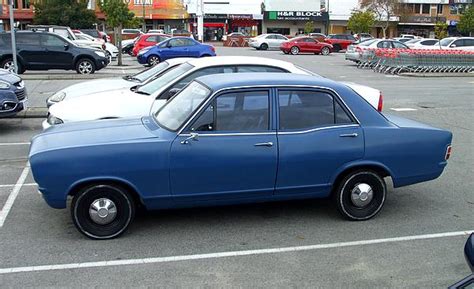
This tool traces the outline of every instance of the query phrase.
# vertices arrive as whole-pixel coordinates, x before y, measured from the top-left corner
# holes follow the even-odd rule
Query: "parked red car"
[[[147,47],[152,46],[169,38],[171,37],[169,36],[164,34],[150,33],[148,34],[144,34],[140,36],[140,37],[135,44],[132,53],[133,56],[137,56],[139,51],[144,48]]]
[[[296,55],[300,53],[312,53],[316,54],[329,55],[333,48],[331,44],[320,42],[316,40],[311,37],[297,37],[285,42],[280,45],[280,50],[287,54],[292,53],[290,54]]]
[[[348,46],[355,42],[356,40],[352,35],[340,34],[330,34],[325,40],[325,42],[330,44],[333,46],[333,50],[334,52],[338,52],[341,50],[346,50]]]

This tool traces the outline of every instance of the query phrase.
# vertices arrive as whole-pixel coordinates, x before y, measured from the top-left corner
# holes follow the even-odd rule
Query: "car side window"
[[[321,91],[287,90],[281,90],[278,95],[279,105],[279,128],[282,130],[297,130],[315,128],[313,127],[341,124],[349,124],[354,122],[345,110],[331,94]]]
[[[191,46],[196,45],[196,43],[190,39],[182,39],[183,45],[186,46]]]
[[[382,41],[378,43],[377,46],[379,48],[392,48],[391,43],[387,41]]]
[[[265,38],[267,39],[276,39],[276,36],[274,35],[270,35]]]
[[[157,42],[157,36],[151,36],[147,37],[145,41],[148,42]]]
[[[275,35],[275,38],[279,40],[286,40],[288,39],[280,35]]]
[[[51,35],[43,34],[42,36],[41,34],[42,41],[42,45],[48,47],[64,47],[65,42],[61,39],[60,38],[53,35]]]
[[[247,65],[238,65],[237,68],[237,73],[265,72],[275,72],[286,73],[289,71],[286,71],[280,68],[267,66]]]
[[[474,39],[464,39],[464,46],[474,46]]]
[[[400,49],[404,49],[408,48],[407,46],[401,43],[397,42],[392,42],[392,43],[394,47],[395,48]]]
[[[304,42],[309,43],[315,43],[315,40],[311,38],[306,38],[305,37]]]
[[[172,39],[169,41],[169,45],[172,47],[178,47],[185,46],[183,39]]]
[[[206,131],[221,131],[244,132],[248,132],[265,131],[269,130],[269,91],[255,91],[233,92],[223,94],[214,99],[204,112],[198,118],[191,127],[191,131],[201,132]]]
[[[181,89],[193,80],[198,77],[208,75],[215,74],[230,73],[234,73],[234,68],[231,66],[218,66],[216,67],[210,67],[198,70],[190,74],[184,78],[180,80],[169,89],[167,90],[169,91],[173,89]],[[162,95],[166,95],[166,93]]]
[[[456,47],[460,47],[464,46],[464,41],[463,39],[459,39],[455,41],[451,44],[457,45],[456,46]]]
[[[24,45],[40,46],[40,35],[36,33],[17,33],[16,36],[16,40],[17,44]]]
[[[424,45],[433,45],[438,41],[436,40],[424,40],[426,41],[421,41],[421,44]]]

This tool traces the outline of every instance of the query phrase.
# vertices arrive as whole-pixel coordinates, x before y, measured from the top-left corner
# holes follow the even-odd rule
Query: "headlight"
[[[6,89],[10,88],[10,84],[9,83],[4,81],[0,81],[0,89]]]
[[[53,125],[61,124],[65,123],[61,119],[54,116],[50,114],[47,119],[48,124]]]
[[[101,56],[99,57],[104,57],[105,59],[105,53],[101,51],[94,51],[96,55]]]
[[[63,101],[66,96],[66,93],[62,91],[58,92],[51,96],[48,100],[51,102],[59,102]]]

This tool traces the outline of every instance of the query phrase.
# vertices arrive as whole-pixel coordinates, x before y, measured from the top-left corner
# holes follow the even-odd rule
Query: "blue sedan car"
[[[327,79],[295,74],[282,75],[277,73],[249,73],[240,75],[224,74],[199,77],[188,85],[156,113],[136,119],[119,119],[72,123],[52,128],[33,138],[29,158],[33,175],[46,202],[53,208],[66,208],[67,198],[72,197],[71,209],[73,221],[79,231],[91,238],[104,239],[116,237],[125,231],[131,222],[137,205],[152,209],[222,205],[297,199],[333,197],[341,215],[350,220],[367,220],[376,215],[384,204],[387,192],[384,178],[391,177],[395,188],[435,179],[441,175],[450,156],[452,136],[450,132],[396,116],[383,115],[347,86]]]
[[[157,44],[140,50],[137,56],[137,61],[141,64],[153,66],[160,62],[171,58],[184,57],[191,57],[196,58],[203,57],[216,56],[215,49],[213,46],[201,43],[189,37],[174,37]]]
[[[26,109],[27,103],[27,93],[24,84],[23,80],[16,74],[7,70],[0,69],[0,118],[5,117],[10,117],[15,115],[22,110]]]

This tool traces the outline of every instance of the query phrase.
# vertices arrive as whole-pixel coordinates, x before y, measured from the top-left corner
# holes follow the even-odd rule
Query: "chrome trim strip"
[[[266,135],[271,135],[275,136],[276,135],[276,131],[270,132],[272,131],[268,132],[264,132],[246,133],[198,133],[199,137],[206,137],[225,136],[247,136]],[[191,134],[187,134],[186,133],[182,134],[179,134],[179,136],[183,137],[187,137],[191,136]]]
[[[359,126],[360,122],[353,112],[338,93],[334,89],[326,87],[321,86],[301,85],[291,85],[287,84],[285,85],[268,85],[246,86],[240,86],[223,88],[218,90],[211,94],[205,102],[201,104],[200,108],[193,113],[192,115],[178,131],[177,135],[181,135],[182,132],[207,105],[216,95],[220,93],[228,90],[241,89],[254,89],[252,88],[261,89],[284,88],[292,89],[290,88],[298,88],[319,89],[326,90],[331,92],[335,94],[356,121]]]
[[[360,127],[360,125],[356,124],[352,124],[350,125],[337,125],[333,126],[321,127],[311,129],[302,131],[280,131],[279,130],[278,135],[283,135],[302,134],[309,133],[317,131],[324,130],[339,128],[352,127]]]

